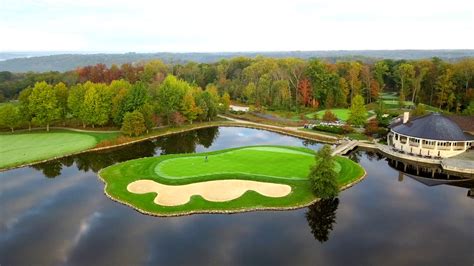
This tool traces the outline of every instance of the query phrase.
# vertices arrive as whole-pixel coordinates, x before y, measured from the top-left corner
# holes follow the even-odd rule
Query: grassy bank
[[[310,188],[310,183],[307,177],[310,165],[314,164],[314,151],[305,148],[274,146],[254,146],[237,148],[205,153],[171,155],[133,160],[111,166],[100,171],[99,175],[105,183],[105,192],[113,199],[128,205],[142,212],[162,216],[182,215],[192,213],[221,212],[234,212],[261,209],[288,209],[307,205],[317,199],[313,194]],[[165,185],[184,185],[199,182],[215,180],[236,179],[275,183],[289,185],[292,190],[288,196],[277,198],[266,197],[253,191],[248,191],[237,199],[225,202],[215,202],[207,201],[198,195],[194,195],[187,204],[176,206],[161,206],[153,203],[156,193],[140,194],[135,194],[128,191],[127,187],[131,182],[145,179],[149,179]],[[363,168],[347,158],[337,157],[336,169],[339,173],[338,182],[341,187],[361,178],[364,174]],[[207,155],[209,160],[204,160]]]
[[[0,169],[17,166],[27,163],[44,160],[89,149],[94,147],[100,142],[109,139],[115,139],[120,133],[96,132],[78,132],[66,130],[54,130],[50,132],[38,131],[15,133],[17,134],[4,133],[0,134]]]

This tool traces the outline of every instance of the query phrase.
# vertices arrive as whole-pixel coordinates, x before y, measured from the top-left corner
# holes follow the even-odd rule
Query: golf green
[[[27,133],[5,134],[0,134],[0,168],[12,167],[33,162],[52,158],[86,150],[93,147],[102,139],[111,138],[117,136],[117,133],[89,133],[65,131],[56,131],[54,132],[35,132]]]
[[[125,162],[102,169],[99,173],[100,178],[104,181],[106,194],[113,199],[128,205],[144,213],[161,216],[170,216],[194,213],[223,212],[236,212],[249,210],[270,209],[289,209],[308,205],[318,198],[313,194],[307,177],[310,168],[315,162],[315,152],[307,148],[280,146],[250,146],[196,154],[180,154],[138,159]],[[248,190],[240,196],[232,200],[219,202],[206,200],[199,194],[192,194],[189,201],[184,204],[176,206],[163,206],[155,203],[156,192],[137,194],[131,192],[126,188],[132,183],[144,180],[154,181],[163,187],[170,186],[174,188],[203,182],[221,180],[244,180],[286,185],[291,187],[291,191],[288,195],[280,197],[267,197],[252,190]],[[366,173],[361,166],[346,158],[336,157],[335,170],[339,173],[338,182],[341,187],[360,179]]]

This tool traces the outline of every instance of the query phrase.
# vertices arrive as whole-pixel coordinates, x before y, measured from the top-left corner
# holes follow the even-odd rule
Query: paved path
[[[335,148],[332,153],[333,157],[335,155],[342,155],[346,154],[349,151],[353,149],[358,145],[358,141],[352,140],[348,141],[346,141],[340,145]]]
[[[330,135],[327,135],[314,132],[306,131],[302,131],[297,128],[299,127],[287,127],[277,126],[260,123],[253,122],[245,120],[238,119],[222,115],[217,115],[221,118],[227,119],[234,122],[245,124],[254,125],[271,128],[280,129],[281,131],[281,129],[289,131],[308,134],[323,137],[329,139],[338,140],[338,138]]]

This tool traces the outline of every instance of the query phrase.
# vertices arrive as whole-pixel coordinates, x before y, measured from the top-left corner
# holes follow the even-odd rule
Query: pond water
[[[105,152],[84,154],[50,162],[0,173],[0,265],[177,265],[243,265],[398,265],[402,264],[457,265],[474,265],[474,199],[467,196],[469,188],[474,188],[473,182],[464,182],[454,186],[442,185],[429,187],[411,178],[400,176],[398,171],[390,167],[382,156],[370,152],[358,151],[350,155],[366,169],[368,175],[361,183],[341,193],[337,199],[322,201],[310,207],[292,211],[272,211],[211,215],[207,214],[168,218],[151,217],[108,199],[103,193],[103,184],[95,174],[101,168],[120,161],[163,154],[200,152],[247,145],[268,144],[303,146],[318,150],[320,144],[266,131],[242,128],[226,127],[204,129],[141,143]]]

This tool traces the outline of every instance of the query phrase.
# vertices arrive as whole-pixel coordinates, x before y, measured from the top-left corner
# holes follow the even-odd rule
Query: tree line
[[[172,75],[168,75],[162,82],[151,84],[140,81],[133,83],[123,79],[113,80],[110,84],[88,81],[76,84],[69,87],[64,83],[51,84],[44,81],[35,83],[33,87],[28,87],[20,92],[17,105],[9,104],[0,107],[0,124],[9,128],[13,131],[15,127],[28,123],[30,130],[32,124],[44,126],[49,130],[51,123],[70,123],[79,122],[83,127],[110,126],[120,127],[126,135],[139,135],[161,124],[180,124],[187,122],[211,120],[217,116],[218,112],[227,109],[230,103],[230,98],[228,94],[219,95],[215,86],[210,85],[204,90]]]
[[[359,61],[339,61],[334,63],[318,59],[305,60],[296,58],[237,57],[213,63],[202,63],[166,64],[159,60],[153,60],[139,63],[107,66],[102,64],[78,68],[74,71],[64,72],[30,73],[16,74],[0,71],[0,99],[18,99],[23,109],[26,105],[36,112],[42,102],[33,100],[38,97],[33,91],[39,87],[55,97],[63,110],[56,113],[53,107],[49,115],[32,115],[35,121],[52,121],[72,117],[80,120],[84,125],[97,126],[110,125],[121,126],[126,114],[139,110],[146,125],[151,113],[169,123],[181,120],[204,120],[215,115],[216,104],[225,96],[225,102],[232,100],[265,108],[298,112],[306,108],[330,108],[351,106],[356,95],[363,96],[365,104],[377,101],[382,92],[397,92],[401,101],[411,101],[433,106],[451,112],[472,114],[474,107],[474,58],[465,58],[455,62],[448,62],[437,58],[418,60],[382,60],[366,63]],[[33,104],[24,104],[29,93],[32,93]],[[88,108],[74,106],[74,101],[88,104]],[[29,121],[29,116],[22,111],[22,117]],[[140,114],[135,113],[134,118],[141,120]],[[62,91],[63,95],[52,93]]]

